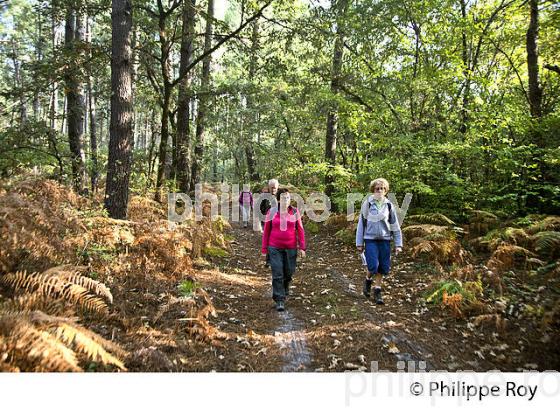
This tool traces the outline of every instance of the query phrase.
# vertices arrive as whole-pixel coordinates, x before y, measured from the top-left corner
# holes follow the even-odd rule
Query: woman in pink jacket
[[[277,191],[276,196],[279,205],[280,213],[277,207],[272,207],[266,215],[262,240],[262,253],[265,258],[268,253],[272,274],[272,281],[273,299],[276,303],[276,311],[285,311],[285,300],[289,292],[289,286],[296,268],[297,252],[299,247],[300,255],[304,259],[306,249],[305,234],[299,211],[290,205],[291,198],[288,188],[282,188]]]

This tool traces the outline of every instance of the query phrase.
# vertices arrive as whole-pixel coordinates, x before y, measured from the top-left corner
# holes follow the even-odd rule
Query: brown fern
[[[83,371],[79,362],[95,361],[108,365],[113,365],[122,370],[126,370],[121,360],[113,354],[124,356],[124,351],[115,344],[76,324],[73,320],[61,317],[51,316],[39,311],[31,312],[10,312],[0,310],[0,362],[14,370],[31,371]]]
[[[0,283],[11,288],[16,292],[20,291],[24,291],[30,294],[37,294],[44,298],[50,298],[56,302],[65,302],[87,311],[108,314],[108,309],[107,304],[100,298],[90,293],[88,289],[78,284],[71,283],[80,281],[78,272],[72,272],[65,270],[60,267],[56,267],[48,270],[42,273],[33,273],[19,272],[5,275],[0,279]],[[85,278],[82,282],[95,291],[104,295],[110,300],[112,300],[112,296],[107,288],[102,284],[90,278]],[[34,301],[39,301],[40,297],[38,295]],[[61,276],[56,275],[58,271],[62,272]]]

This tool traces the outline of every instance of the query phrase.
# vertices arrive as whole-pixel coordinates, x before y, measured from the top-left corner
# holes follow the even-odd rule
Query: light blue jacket
[[[394,237],[395,247],[403,247],[401,227],[399,223],[395,205],[391,203],[391,213],[388,205],[391,202],[386,198],[384,198],[380,209],[377,208],[373,195],[370,195],[362,205],[356,233],[356,246],[363,246],[365,239],[390,240]],[[368,219],[366,223],[367,227],[364,233],[363,219],[362,216]]]

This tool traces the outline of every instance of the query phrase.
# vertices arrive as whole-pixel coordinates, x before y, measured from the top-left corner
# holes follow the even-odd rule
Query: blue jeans
[[[390,268],[390,261],[391,251],[390,240],[373,240],[365,239],[365,254],[368,271],[372,274],[380,273],[384,275],[388,275]]]
[[[282,249],[269,246],[268,249],[269,262],[272,272],[272,279],[273,301],[285,301],[285,289],[288,287],[296,268],[297,249]]]

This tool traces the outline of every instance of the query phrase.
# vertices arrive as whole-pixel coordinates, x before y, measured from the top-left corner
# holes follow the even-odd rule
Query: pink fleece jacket
[[[297,249],[299,244],[299,249],[304,250],[306,249],[305,234],[299,211],[296,211],[297,220],[293,222],[292,218],[285,216],[286,220],[286,229],[282,231],[281,226],[280,212],[275,212],[272,223],[270,221],[270,210],[266,215],[262,240],[262,253],[264,254],[268,253],[267,247],[270,246],[282,249]],[[292,216],[294,213],[294,209],[290,208],[288,212]]]

